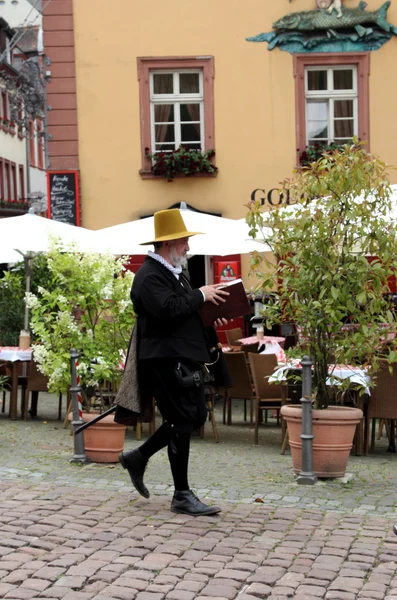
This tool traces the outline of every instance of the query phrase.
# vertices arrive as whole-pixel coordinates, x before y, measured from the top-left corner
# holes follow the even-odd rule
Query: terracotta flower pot
[[[345,473],[348,459],[351,450],[356,427],[363,418],[363,412],[356,408],[332,406],[324,410],[313,410],[313,468],[318,478],[328,478],[343,477]],[[302,408],[298,406],[282,406],[281,413],[287,424],[294,472],[299,475],[302,465],[302,441],[300,437],[302,430]]]
[[[118,454],[123,451],[126,428],[126,425],[121,425],[114,422],[114,415],[112,414],[105,417],[100,421],[84,430],[84,447],[87,455],[91,461],[101,463],[114,463],[118,462]],[[88,422],[98,415],[95,413],[83,413],[83,418],[84,422]]]

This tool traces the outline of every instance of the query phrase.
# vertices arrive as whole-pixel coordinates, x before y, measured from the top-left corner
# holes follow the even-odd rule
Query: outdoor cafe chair
[[[280,411],[281,407],[285,402],[281,384],[277,384],[269,383],[268,377],[273,374],[277,366],[276,354],[261,354],[249,353],[249,360],[255,393],[256,400],[255,413],[255,433],[254,442],[257,446],[259,438],[259,424],[262,420],[263,411],[265,411],[265,422],[267,421],[267,410],[275,410],[277,414],[277,425],[280,421]],[[285,427],[283,423],[282,436],[284,440]]]
[[[5,413],[6,401],[6,392],[11,392],[12,382],[11,374],[11,370],[7,361],[0,361],[0,376],[4,376],[8,378],[3,390],[2,401],[2,412]],[[21,386],[21,399],[22,413],[27,383],[27,377],[22,374],[22,367],[20,364],[20,374],[18,374],[18,387]]]
[[[232,328],[234,329],[225,330],[226,339],[229,346],[240,345],[238,341],[236,341],[243,338],[243,332],[241,328]]]
[[[241,345],[241,349],[246,355],[248,361],[248,354],[250,353],[254,353],[258,352],[259,346],[259,342],[260,341],[248,344],[243,344]]]
[[[365,430],[364,451],[367,456],[369,452],[370,423],[372,419],[371,451],[373,450],[375,437],[375,419],[397,420],[397,367],[390,373],[387,361],[382,360],[380,368],[375,375],[376,379],[376,385],[372,388],[365,416]],[[394,428],[390,428],[390,433],[392,438]]]
[[[250,400],[250,421],[252,424],[253,414],[254,391],[250,372],[246,357],[245,351],[238,351],[236,352],[225,352],[224,356],[232,381],[232,387],[219,390],[220,395],[223,395],[224,400],[223,407],[223,423],[229,425],[232,423],[232,398],[240,399],[244,399],[244,421],[247,421],[247,400]],[[227,412],[227,421],[226,419]]]
[[[31,393],[31,404],[30,413],[32,417],[37,416],[37,409],[39,392],[48,392],[48,384],[49,378],[39,371],[34,360],[31,360],[28,365],[27,385],[26,385],[23,403],[23,416],[26,422],[29,408],[29,397]],[[62,393],[59,393],[58,402],[58,420],[62,420]]]

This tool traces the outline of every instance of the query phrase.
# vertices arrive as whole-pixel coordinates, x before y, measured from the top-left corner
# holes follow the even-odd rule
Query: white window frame
[[[203,71],[200,69],[178,69],[166,70],[160,69],[150,71],[150,117],[151,147],[153,153],[161,151],[156,149],[154,108],[157,104],[174,104],[174,121],[175,133],[174,148],[170,145],[170,151],[174,149],[178,149],[182,143],[187,143],[181,141],[181,131],[180,104],[190,103],[199,104],[200,116],[200,142],[195,142],[200,144],[201,150],[205,151],[204,107]],[[187,94],[179,94],[179,74],[199,74],[199,93]],[[154,80],[153,75],[159,75],[169,74],[173,74],[173,94],[154,94]]]
[[[358,92],[357,69],[356,65],[337,65],[333,66],[325,65],[317,65],[315,66],[305,66],[305,114],[306,136],[306,145],[309,145],[307,114],[307,108],[308,100],[318,99],[324,100],[328,100],[329,107],[328,114],[328,144],[334,142],[334,125],[335,121],[334,116],[334,100],[353,100],[353,135],[358,137]],[[351,90],[333,90],[333,72],[340,70],[348,70],[352,70],[353,76],[353,86]],[[308,73],[311,71],[327,71],[327,90],[308,90]],[[324,140],[318,139],[319,143],[325,143]]]

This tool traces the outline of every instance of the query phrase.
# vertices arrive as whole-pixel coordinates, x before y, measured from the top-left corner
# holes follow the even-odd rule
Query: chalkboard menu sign
[[[54,220],[74,225],[80,225],[79,183],[78,178],[78,171],[47,171],[48,209],[48,217]]]

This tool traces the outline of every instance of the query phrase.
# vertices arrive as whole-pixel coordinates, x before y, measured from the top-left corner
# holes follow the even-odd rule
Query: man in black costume
[[[168,455],[175,487],[171,508],[172,512],[194,515],[209,515],[218,513],[221,508],[203,504],[190,489],[188,481],[188,465],[191,433],[205,423],[207,411],[202,372],[204,364],[214,362],[210,354],[217,342],[215,329],[205,330],[199,311],[204,302],[223,303],[228,293],[215,285],[208,285],[193,290],[181,269],[187,264],[188,238],[199,233],[187,231],[179,209],[169,209],[154,214],[155,238],[145,244],[154,244],[155,251],[149,253],[134,279],[131,291],[131,297],[137,317],[137,362],[140,394],[149,397],[154,397],[164,422],[138,449],[120,454],[119,461],[128,472],[135,489],[146,498],[150,496],[143,480],[144,471],[151,456],[164,447],[168,447]],[[222,318],[218,324],[226,321]]]

